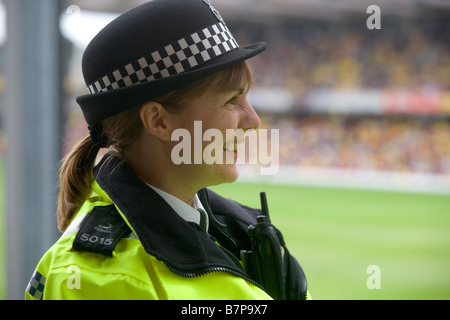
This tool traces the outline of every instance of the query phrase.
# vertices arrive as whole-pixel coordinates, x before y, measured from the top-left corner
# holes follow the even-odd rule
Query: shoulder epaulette
[[[104,206],[95,207],[87,216],[83,222],[80,229],[77,234],[73,244],[73,249],[77,251],[82,251],[102,254],[108,256],[112,256],[117,243],[131,231],[127,224],[119,213],[114,205]]]

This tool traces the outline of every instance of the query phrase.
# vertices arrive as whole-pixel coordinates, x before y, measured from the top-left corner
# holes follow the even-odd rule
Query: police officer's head
[[[77,98],[89,125],[93,128],[104,120],[123,111],[140,106],[147,102],[189,85],[194,82],[258,54],[266,48],[266,43],[259,43],[244,47],[239,46],[220,14],[213,6],[209,0],[154,0],[133,9],[120,16],[101,31],[91,42],[84,53],[82,66],[88,94]]]
[[[171,157],[177,144],[173,139],[174,130],[183,129],[194,138],[200,129],[200,137],[207,129],[215,129],[224,133],[228,129],[256,129],[260,124],[259,119],[247,100],[246,95],[253,83],[252,71],[245,61],[265,50],[266,43],[258,43],[243,47],[238,44],[218,11],[209,0],[154,0],[133,9],[120,16],[103,29],[88,46],[83,57],[82,67],[88,93],[77,98],[90,129],[90,135],[77,146],[64,164],[61,174],[61,190],[59,204],[60,228],[64,229],[70,219],[90,192],[92,173],[98,151],[102,148],[113,147],[141,179],[151,184],[158,184],[154,176],[159,175],[158,181],[174,179],[193,189],[238,179],[236,165],[197,165],[194,152],[205,148],[205,144],[190,143],[192,154],[188,155],[193,161],[188,165],[175,163]],[[236,151],[227,149],[225,140],[223,153]],[[166,178],[161,178],[163,172]]]

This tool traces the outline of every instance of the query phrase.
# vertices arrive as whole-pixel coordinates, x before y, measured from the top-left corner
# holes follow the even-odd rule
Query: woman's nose
[[[240,120],[239,124],[239,128],[244,130],[257,129],[261,126],[261,121],[255,110],[253,108],[247,99],[246,100],[244,106],[242,110],[243,114]]]

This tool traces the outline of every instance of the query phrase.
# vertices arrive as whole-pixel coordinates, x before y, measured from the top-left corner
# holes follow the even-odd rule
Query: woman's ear
[[[164,141],[171,141],[171,133],[169,129],[168,123],[170,115],[164,107],[159,103],[155,101],[150,101],[143,105],[140,110],[140,117],[144,127],[147,132],[155,136]]]

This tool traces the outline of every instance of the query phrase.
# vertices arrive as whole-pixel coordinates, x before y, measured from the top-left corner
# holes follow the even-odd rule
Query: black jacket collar
[[[94,170],[94,177],[100,186],[124,214],[137,235],[147,253],[166,263],[171,270],[180,274],[192,274],[206,272],[212,268],[224,267],[238,273],[243,272],[236,263],[234,259],[211,240],[210,236],[184,220],[153,190],[137,177],[126,164],[122,164],[116,156],[107,155]],[[210,215],[212,232],[217,234],[219,238],[223,239],[234,254],[238,256],[242,240],[236,240],[230,233],[231,232],[225,224],[227,221],[235,224],[235,226],[245,238],[246,228],[252,221],[251,215],[239,216],[232,210],[243,211],[241,207],[233,202],[230,202],[207,190],[202,190],[199,197]],[[219,211],[219,222],[211,212],[215,209]],[[243,241],[245,246],[249,245],[249,241]]]

